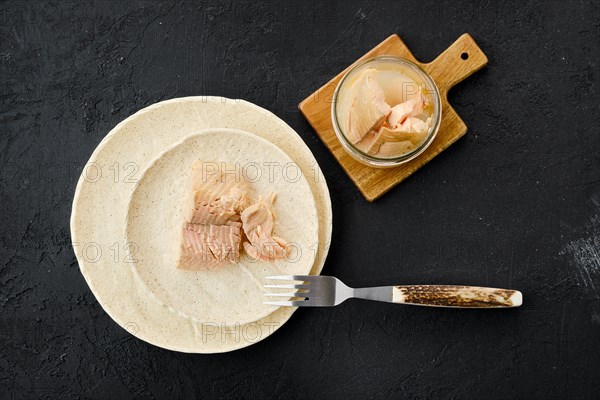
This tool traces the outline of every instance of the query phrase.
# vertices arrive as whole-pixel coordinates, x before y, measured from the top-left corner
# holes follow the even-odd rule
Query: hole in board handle
[[[469,57],[468,53],[465,52],[461,54],[461,59],[463,60],[467,60]]]

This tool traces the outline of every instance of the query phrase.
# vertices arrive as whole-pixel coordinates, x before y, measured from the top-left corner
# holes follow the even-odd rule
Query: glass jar
[[[401,57],[387,55],[372,58],[362,61],[350,69],[341,79],[334,92],[331,110],[331,117],[334,130],[343,147],[353,158],[362,163],[377,168],[393,167],[408,162],[424,152],[433,141],[439,129],[442,114],[439,90],[431,77],[417,65]],[[430,126],[423,142],[411,150],[401,154],[395,154],[386,157],[369,154],[359,148],[349,140],[339,123],[341,118],[349,118],[349,115],[343,116],[339,115],[340,105],[351,100],[344,96],[350,96],[349,91],[357,75],[370,68],[380,71],[387,71],[403,73],[414,79],[421,89],[425,96],[431,99],[432,109]]]

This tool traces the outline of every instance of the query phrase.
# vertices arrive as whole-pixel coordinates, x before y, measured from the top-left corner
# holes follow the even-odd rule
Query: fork
[[[278,306],[294,306],[323,307],[336,306],[350,298],[357,298],[394,303],[439,307],[466,308],[504,308],[519,307],[522,303],[522,293],[515,290],[470,286],[444,285],[416,285],[386,286],[362,288],[350,288],[337,278],[330,276],[291,275],[289,276],[271,276],[266,279],[285,281],[298,281],[302,283],[274,284],[267,284],[264,288],[273,289],[294,289],[290,292],[266,293],[265,296],[272,297],[286,297],[290,299],[285,301],[267,301],[263,303]],[[290,300],[294,297],[298,300]]]

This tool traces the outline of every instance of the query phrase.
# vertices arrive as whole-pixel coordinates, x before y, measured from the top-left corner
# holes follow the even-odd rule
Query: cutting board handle
[[[423,64],[423,68],[429,73],[438,86],[441,95],[446,96],[448,91],[455,85],[468,77],[487,64],[488,60],[486,56],[478,46],[474,40],[469,34],[466,33],[461,36],[448,48],[434,60],[427,64]]]

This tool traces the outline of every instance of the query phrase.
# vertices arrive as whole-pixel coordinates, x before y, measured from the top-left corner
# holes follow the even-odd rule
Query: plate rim
[[[232,132],[250,137],[264,143],[268,146],[273,146],[283,153],[290,161],[295,162],[286,152],[274,143],[264,138],[247,131],[235,128],[206,128],[185,136],[176,142],[170,145],[153,158],[147,166],[141,173],[138,181],[129,195],[126,208],[127,208],[123,231],[125,243],[129,243],[128,238],[128,228],[130,224],[130,215],[132,204],[132,199],[140,187],[140,183],[144,178],[150,169],[158,163],[163,156],[196,137],[219,132],[225,133]],[[160,303],[166,307],[172,312],[191,320],[195,323],[202,323],[203,321],[190,316],[183,312],[173,308],[160,299],[147,285],[143,280],[134,264],[130,264],[133,275],[144,288]],[[226,327],[231,327],[237,324],[242,325],[246,325],[261,320],[281,308],[281,305],[263,315],[245,320],[237,321],[233,324],[229,324],[224,321]],[[319,236],[319,217],[315,197],[307,177],[302,174],[305,180],[312,199],[312,205],[315,211],[316,221],[316,237],[318,242]],[[310,263],[310,267],[306,273],[307,275],[311,272],[316,261],[316,252]],[[131,256],[129,245],[126,249],[126,254]]]
[[[80,175],[75,190],[71,209],[70,226],[71,242],[74,250],[77,242],[76,222],[78,214],[78,204],[81,199],[81,193],[86,182],[84,178],[85,166],[97,159],[99,154],[122,129],[126,125],[132,121],[155,109],[175,103],[199,102],[204,103],[231,102],[242,104],[252,111],[274,119],[281,124],[285,136],[290,136],[302,150],[303,156],[316,165],[320,180],[318,185],[322,193],[318,201],[322,203],[323,209],[326,213],[327,220],[324,226],[328,229],[325,234],[327,242],[322,250],[322,260],[317,262],[313,268],[318,275],[322,271],[328,254],[331,241],[333,224],[333,217],[331,199],[329,189],[321,169],[314,155],[306,143],[295,130],[283,120],[270,111],[250,102],[240,99],[231,99],[219,96],[185,96],[156,102],[137,111],[121,121],[110,130],[102,139],[91,154]],[[91,292],[104,311],[117,325],[145,342],[157,347],[184,353],[203,354],[212,354],[228,352],[241,349],[266,339],[287,322],[297,308],[288,308],[276,311],[285,311],[279,318],[279,322],[273,330],[255,342],[244,342],[226,347],[208,350],[196,347],[178,347],[171,343],[160,342],[140,334],[132,333],[121,323],[119,318],[111,307],[109,307],[105,298],[98,295],[96,286],[90,277],[84,271],[82,265],[83,261],[78,253],[74,251],[79,267],[82,274]],[[258,135],[254,132],[249,132]],[[272,141],[262,136],[267,140]]]

